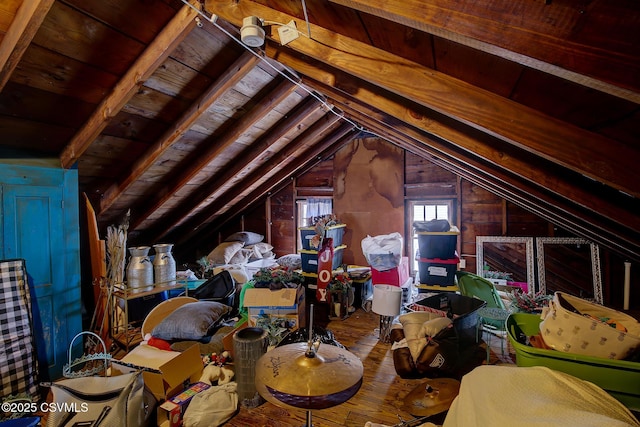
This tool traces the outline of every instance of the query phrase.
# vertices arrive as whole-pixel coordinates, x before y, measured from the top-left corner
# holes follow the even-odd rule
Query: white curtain
[[[332,214],[332,199],[325,198],[321,199],[309,198],[307,201],[307,216],[309,219],[310,224],[315,224],[318,218],[322,216]]]

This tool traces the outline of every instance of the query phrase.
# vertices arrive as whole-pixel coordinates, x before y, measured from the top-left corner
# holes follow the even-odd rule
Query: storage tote
[[[640,351],[640,323],[632,317],[616,310],[561,292],[555,292],[547,310],[543,311],[543,319],[540,325],[540,332],[546,345],[558,351],[611,359],[624,359],[636,350]]]
[[[459,232],[458,227],[451,227],[450,231],[439,232],[417,231],[418,241],[418,250],[420,258],[437,258],[444,259],[453,258],[455,254]]]
[[[524,313],[512,313],[507,319],[507,327],[508,337],[516,352],[516,364],[521,367],[542,366],[569,374],[597,385],[606,391],[630,409],[637,411],[640,410],[640,363],[622,360],[617,360],[567,353],[549,349],[544,349],[533,347],[527,344],[528,337],[539,335],[541,319],[539,315]]]
[[[300,252],[302,264],[302,268],[303,272],[308,273],[317,273],[318,269],[318,250],[301,250]],[[347,245],[342,245],[333,249],[332,269],[335,270],[342,264],[343,252]]]
[[[343,237],[345,232],[346,224],[335,224],[337,225],[326,227],[323,238],[332,238],[334,248],[341,246],[343,241]],[[316,228],[312,225],[307,227],[299,227],[302,249],[307,250],[317,250],[318,248],[312,246],[311,241],[316,234]]]
[[[453,320],[453,325],[461,345],[478,344],[480,332],[478,310],[487,304],[482,300],[461,295],[451,292],[443,292],[420,300],[405,307],[410,311],[430,311],[449,318]]]
[[[452,286],[455,282],[455,273],[460,260],[458,256],[450,259],[432,259],[420,258],[418,263],[420,284],[446,286]]]

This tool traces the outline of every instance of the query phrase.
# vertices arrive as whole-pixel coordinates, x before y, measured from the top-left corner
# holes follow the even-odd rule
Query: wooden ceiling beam
[[[276,192],[286,184],[291,176],[303,173],[329,156],[335,153],[335,151],[353,139],[360,132],[348,123],[342,123],[329,135],[320,142],[308,149],[294,160],[284,165],[278,165],[278,173],[270,178],[244,197],[247,207],[251,206],[259,200],[263,199],[271,193]],[[212,240],[210,236],[238,213],[227,210],[208,222],[202,223],[198,231],[196,240],[193,242],[193,246],[198,249],[205,248],[211,245]],[[185,239],[182,243],[189,241],[191,246],[191,241]]]
[[[23,1],[18,8],[15,16],[0,43],[0,92],[3,89],[38,30],[55,0],[33,0],[31,1]]]
[[[196,25],[197,11],[185,4],[144,51],[116,84],[109,94],[100,103],[85,123],[78,131],[62,151],[60,157],[63,169],[72,167],[107,125],[118,113],[140,87],[166,59],[182,41]]]
[[[264,169],[256,169],[250,174],[223,195],[219,196],[214,202],[191,217],[180,227],[171,231],[177,237],[173,240],[178,244],[183,243],[194,237],[201,225],[212,221],[216,215],[220,215],[228,209],[228,204],[236,198],[240,196],[258,182],[265,179]],[[333,128],[340,119],[332,113],[327,113],[323,118],[317,121],[298,137],[288,143],[286,147],[279,151],[269,160],[268,165],[272,171],[278,171],[287,170],[287,164],[296,160],[300,148],[312,144],[317,144],[326,149],[325,139],[319,145],[316,141]]]
[[[217,173],[199,186],[197,190],[172,211],[165,214],[159,222],[153,225],[153,231],[148,231],[148,235],[154,236],[152,241],[160,241],[172,229],[179,225],[204,201],[222,188],[238,174],[244,170],[258,159],[265,156],[274,143],[299,126],[313,114],[321,108],[320,102],[309,95],[295,110],[285,117],[237,156],[242,161],[234,162]]]
[[[139,215],[132,216],[131,226],[134,230],[148,217],[172,197],[177,192],[191,181],[197,174],[220,154],[235,142],[244,133],[262,119],[296,90],[297,86],[287,79],[282,79],[273,90],[261,99],[246,113],[220,135],[214,135],[208,138],[200,144],[201,149],[197,151],[196,155],[190,156],[183,160],[180,166],[176,168],[178,172],[167,179],[162,186],[162,190],[140,205]]]
[[[260,60],[253,54],[245,52],[204,92],[198,97],[176,122],[174,122],[154,144],[147,149],[143,156],[139,158],[104,193],[100,200],[99,214],[103,213],[112,206],[115,201],[151,167],[155,164],[158,160],[193,124],[217,99],[234,86],[252,70]]]
[[[598,214],[625,227],[640,229],[640,217],[632,209],[630,201],[616,204],[610,197],[599,196],[590,188],[584,188],[574,181],[567,179],[554,168],[546,167],[543,161],[533,161],[530,153],[507,145],[501,147],[500,142],[487,138],[470,128],[464,126],[414,103],[407,102],[389,93],[316,61],[310,61],[274,44],[269,44],[266,51],[271,55],[277,56],[280,62],[298,71],[303,77],[303,82],[308,86],[331,97],[344,110],[349,106],[369,114],[374,114],[371,106],[383,113],[437,137],[428,143],[449,156],[456,154],[466,158],[479,156],[494,167],[508,171],[512,174],[533,183]],[[454,146],[465,151],[453,151],[450,146]],[[619,195],[619,199],[625,198]]]
[[[476,49],[614,96],[640,104],[640,91],[636,77],[640,72],[640,64],[634,56],[609,48],[579,42],[579,34],[609,32],[596,26],[600,20],[591,16],[606,8],[597,5],[588,9],[578,5],[568,5],[555,2],[549,4],[533,1],[520,4],[517,11],[508,12],[512,4],[495,4],[489,7],[486,2],[476,2],[471,6],[467,5],[464,9],[454,2],[443,4],[418,0],[393,0],[381,2],[377,0],[329,0],[334,3],[376,16]],[[505,23],[503,12],[511,15],[514,23]],[[584,25],[591,25],[587,30]]]
[[[636,197],[640,197],[640,168],[637,168],[638,149],[547,116],[538,111],[379,49],[333,32],[310,23],[312,38],[301,37],[287,44],[286,48],[320,61],[401,96],[541,157]],[[304,21],[249,0],[238,2],[234,0],[214,1],[209,0],[206,7],[234,25],[241,26],[244,16],[255,15],[268,21],[287,22],[294,20],[300,28],[307,25]],[[273,32],[273,36],[277,41],[277,32]]]
[[[565,229],[633,259],[640,260],[640,239],[637,231],[630,228],[618,227],[611,228],[602,223],[602,219],[590,212],[584,213],[562,200],[555,197],[539,187],[526,183],[515,184],[512,175],[496,170],[488,170],[483,163],[472,159],[461,160],[459,156],[444,154],[432,146],[434,141],[416,131],[405,127],[399,122],[386,123],[376,120],[374,115],[355,110],[346,113],[362,123],[382,137],[415,154],[428,159],[442,168],[458,175],[472,183],[493,193]]]

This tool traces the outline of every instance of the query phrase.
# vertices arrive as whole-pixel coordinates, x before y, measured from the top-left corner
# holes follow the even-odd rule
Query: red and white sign
[[[333,247],[333,238],[324,238],[322,242],[321,246],[318,252],[318,272],[316,296],[316,300],[319,302],[328,302],[328,286],[332,278]]]

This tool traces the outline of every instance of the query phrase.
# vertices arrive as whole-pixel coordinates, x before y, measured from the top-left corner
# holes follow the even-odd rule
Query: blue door
[[[77,180],[77,172],[53,168],[4,168],[0,175],[2,186],[2,258],[25,258],[28,275],[32,277],[43,327],[45,344],[50,376],[54,379],[61,377],[62,367],[67,361],[69,343],[81,329],[81,312]],[[13,172],[22,172],[21,178],[8,176]]]

